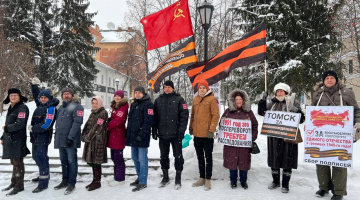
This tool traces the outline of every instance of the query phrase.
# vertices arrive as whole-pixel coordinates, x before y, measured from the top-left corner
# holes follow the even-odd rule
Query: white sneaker
[[[111,187],[116,187],[122,185],[126,184],[125,183],[125,179],[124,181],[120,181],[110,180],[112,181],[108,181],[108,186]]]

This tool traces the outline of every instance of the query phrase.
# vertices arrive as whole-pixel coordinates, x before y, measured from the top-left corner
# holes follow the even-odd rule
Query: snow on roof
[[[114,31],[100,31],[101,35],[102,35],[102,39],[101,39],[100,43],[123,43],[127,42],[132,38],[135,36],[135,32],[121,31],[122,32]]]

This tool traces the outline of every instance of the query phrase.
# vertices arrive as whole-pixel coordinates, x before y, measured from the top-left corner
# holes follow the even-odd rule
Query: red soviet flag
[[[147,49],[150,50],[161,47],[181,39],[189,36],[193,35],[193,33],[190,14],[187,0],[180,0],[166,8],[162,10],[150,15],[145,17],[140,21],[144,27],[144,31],[147,41]]]

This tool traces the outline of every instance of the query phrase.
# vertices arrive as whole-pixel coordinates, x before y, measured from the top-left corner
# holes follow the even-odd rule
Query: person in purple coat
[[[224,167],[230,170],[230,174],[231,188],[236,188],[237,184],[238,174],[240,177],[240,181],[242,188],[246,189],[248,188],[247,179],[248,170],[250,169],[251,165],[251,153],[250,155],[251,148],[240,147],[236,147],[224,145],[223,154],[224,163],[223,164]],[[227,118],[245,120],[251,120],[252,138],[253,143],[257,139],[258,129],[258,122],[254,114],[251,109],[251,105],[250,100],[246,92],[239,89],[234,89],[228,96],[229,107],[227,108],[221,118]]]
[[[111,106],[111,116],[107,126],[109,134],[108,142],[107,147],[111,149],[111,158],[114,163],[114,177],[115,181],[110,181],[109,184],[111,186],[116,186],[124,182],[125,178],[125,162],[123,156],[123,151],[125,147],[126,133],[126,129],[125,125],[127,118],[129,105],[128,102],[128,98],[124,96],[124,91],[119,90],[114,93],[114,99],[111,103],[110,108]]]

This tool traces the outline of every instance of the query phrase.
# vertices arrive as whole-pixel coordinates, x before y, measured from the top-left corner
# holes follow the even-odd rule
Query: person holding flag
[[[207,191],[211,189],[211,182],[213,162],[212,159],[212,154],[214,142],[214,133],[219,120],[219,110],[218,101],[215,97],[213,93],[209,88],[207,81],[203,81],[199,82],[198,87],[198,95],[194,97],[193,101],[193,105],[191,111],[191,118],[190,122],[189,131],[190,135],[194,135],[194,144],[198,160],[198,164],[200,177],[192,186],[197,187],[205,185],[204,189]]]

